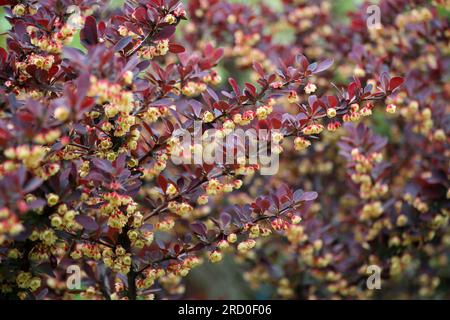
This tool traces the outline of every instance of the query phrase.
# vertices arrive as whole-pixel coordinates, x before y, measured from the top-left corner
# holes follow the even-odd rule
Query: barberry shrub
[[[0,146],[0,271],[1,297],[13,299],[132,299],[177,298],[185,296],[184,276],[202,263],[220,263],[228,253],[243,265],[244,277],[255,290],[262,283],[272,284],[275,296],[286,298],[368,298],[375,292],[366,288],[364,274],[368,265],[379,265],[393,290],[385,296],[410,295],[416,289],[405,289],[404,282],[413,277],[420,296],[445,296],[445,268],[449,254],[448,215],[448,113],[445,108],[449,93],[443,84],[448,77],[448,22],[439,16],[444,4],[410,0],[407,7],[389,1],[380,1],[384,28],[373,31],[364,25],[365,6],[350,16],[351,24],[339,24],[332,19],[329,1],[284,1],[281,11],[262,4],[256,7],[222,1],[187,1],[187,13],[180,2],[169,0],[126,1],[122,8],[112,8],[103,1],[90,0],[6,1],[2,3],[10,25],[6,49],[0,49]],[[269,130],[271,137],[257,137],[274,143],[269,152],[280,157],[280,170],[274,175],[261,175],[262,165],[249,162],[250,153],[231,163],[178,163],[173,158],[185,158],[232,134],[237,129]],[[178,134],[180,130],[204,137],[185,148]],[[266,30],[291,30],[292,38],[281,43]],[[222,151],[233,158],[240,147],[227,142]],[[399,108],[401,117],[383,115],[377,106],[392,114]],[[374,133],[370,127],[372,113],[380,133]],[[215,128],[213,140],[207,140],[210,130]]]

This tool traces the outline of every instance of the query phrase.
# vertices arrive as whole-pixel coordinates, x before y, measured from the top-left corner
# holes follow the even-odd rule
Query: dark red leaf
[[[173,53],[181,53],[185,52],[185,48],[182,45],[174,43],[170,43],[169,46],[169,51]]]
[[[397,87],[401,86],[404,82],[404,78],[400,77],[392,77],[389,83],[389,91],[394,91]]]
[[[87,45],[94,45],[98,43],[98,39],[97,26],[95,18],[92,16],[88,16],[85,20],[85,24],[83,28],[80,33],[80,38],[83,43]]]

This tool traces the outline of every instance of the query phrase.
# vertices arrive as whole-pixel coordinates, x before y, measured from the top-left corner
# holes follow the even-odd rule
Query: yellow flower
[[[308,83],[305,87],[304,89],[305,93],[310,94],[315,92],[317,88],[318,87],[314,84],[310,83]]]
[[[330,118],[332,118],[336,116],[336,109],[334,108],[328,108],[327,111],[327,116]]]
[[[21,16],[25,14],[26,8],[23,4],[18,4],[15,6],[14,7],[12,11],[14,15]]]
[[[48,205],[51,206],[52,206],[56,205],[59,201],[59,196],[53,193],[51,193],[46,195]]]
[[[41,285],[41,279],[38,277],[33,277],[30,282],[29,285],[30,290],[33,292],[37,290]]]
[[[234,233],[232,233],[227,236],[227,241],[230,243],[235,243],[237,240],[237,235]]]
[[[396,105],[392,104],[388,104],[386,107],[386,112],[390,113],[392,114],[396,112]]]
[[[60,106],[56,108],[54,112],[54,116],[57,120],[62,121],[66,121],[68,118],[70,114],[70,110],[66,107],[64,106]]]
[[[208,111],[207,111],[204,113],[202,118],[205,123],[209,123],[213,121],[214,120],[214,116],[212,112]]]
[[[170,196],[174,196],[178,192],[176,188],[173,184],[170,183],[167,187],[166,192],[166,194]]]
[[[223,254],[218,251],[215,251],[211,252],[209,256],[209,260],[213,263],[216,263],[221,261],[223,257],[222,255]]]
[[[169,14],[165,16],[164,21],[165,22],[169,24],[175,24],[177,21],[176,17],[174,16],[175,15]]]
[[[208,196],[206,195],[200,195],[198,199],[197,198],[197,203],[200,205],[204,205],[208,203]]]

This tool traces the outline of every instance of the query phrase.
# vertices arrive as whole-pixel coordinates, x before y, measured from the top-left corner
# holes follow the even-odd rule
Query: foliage
[[[221,1],[188,1],[186,10],[175,0],[126,1],[122,8],[110,9],[105,1],[87,0],[1,1],[11,25],[7,40],[8,50],[0,49],[1,107],[0,130],[0,267],[1,297],[12,299],[132,299],[177,298],[185,296],[184,276],[205,260],[218,264],[227,252],[243,265],[245,278],[255,290],[262,283],[272,284],[274,296],[286,298],[369,298],[375,293],[365,287],[365,268],[372,263],[381,266],[389,290],[383,296],[446,297],[449,275],[445,273],[450,242],[448,231],[448,113],[445,106],[449,93],[445,84],[448,67],[448,22],[438,17],[435,7],[424,1],[406,1],[409,5],[394,7],[391,1],[381,1],[383,29],[369,31],[364,25],[364,8],[350,15],[350,23],[342,25],[333,21],[328,1],[284,1],[282,10]],[[202,122],[201,133],[215,128],[219,139],[238,128],[271,129],[282,146],[270,150],[281,157],[280,172],[273,176],[259,175],[261,167],[239,158],[232,164],[177,164],[170,160],[175,156],[187,157],[177,133],[181,129],[194,134],[196,120]],[[400,109],[400,116],[387,118],[390,141],[374,133],[366,124],[353,125],[377,112],[377,106],[384,106],[388,114]],[[82,269],[82,288],[68,288],[68,266],[76,265]],[[280,43],[270,35],[289,28],[293,36]],[[232,77],[223,82],[217,67],[219,63]],[[243,71],[251,75],[249,82],[240,83],[236,80]],[[188,150],[205,149],[210,142],[203,141]],[[82,49],[70,45],[78,34]],[[188,19],[184,29],[175,32],[180,21]],[[238,147],[225,150],[234,156]],[[407,287],[401,282],[413,280]]]

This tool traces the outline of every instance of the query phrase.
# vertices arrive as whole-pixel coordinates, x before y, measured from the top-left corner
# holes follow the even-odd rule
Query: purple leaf
[[[90,217],[82,215],[77,215],[75,218],[76,221],[87,230],[90,231],[94,231],[98,230],[99,226],[98,225],[92,217]]]
[[[334,60],[332,59],[327,59],[318,63],[317,68],[316,67],[314,71],[313,69],[313,73],[318,73],[326,70],[332,66],[334,62]]]

